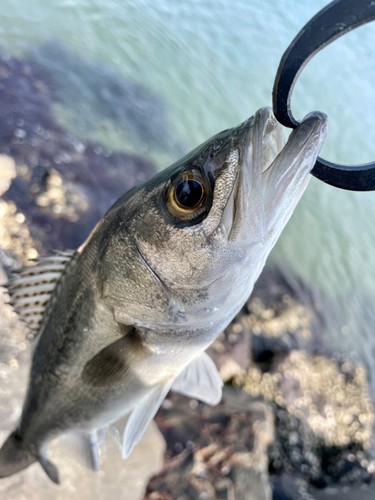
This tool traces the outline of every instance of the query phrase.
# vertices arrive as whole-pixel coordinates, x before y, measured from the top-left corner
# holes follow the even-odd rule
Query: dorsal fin
[[[34,338],[38,331],[49,299],[66,267],[76,252],[75,250],[66,250],[62,251],[56,251],[51,255],[45,256],[34,260],[35,264],[13,272],[14,277],[6,284],[11,299],[10,303],[19,315],[21,319],[25,321],[31,332],[28,338]]]

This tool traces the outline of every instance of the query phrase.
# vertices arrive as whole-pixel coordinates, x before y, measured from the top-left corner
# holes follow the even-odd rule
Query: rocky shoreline
[[[167,450],[162,471],[150,481],[145,500],[160,500],[204,498],[208,499],[225,498],[264,500],[270,499],[310,500],[327,493],[327,498],[364,487],[368,488],[369,496],[374,487],[375,461],[368,452],[373,432],[374,412],[364,367],[343,357],[338,359],[324,352],[323,339],[313,337],[316,326],[322,327],[322,310],[319,318],[313,311],[312,289],[280,270],[266,268],[259,279],[252,295],[242,311],[211,348],[210,352],[227,383],[222,402],[218,407],[212,408],[176,395],[170,395],[157,416],[156,421],[167,442]],[[247,366],[243,366],[244,352],[248,353]],[[227,343],[232,345],[231,358],[228,354]]]
[[[36,252],[45,252],[55,248],[77,248],[86,238],[96,223],[106,211],[122,194],[150,177],[155,171],[154,165],[145,159],[122,152],[110,151],[101,144],[85,142],[69,133],[58,124],[53,113],[53,83],[44,69],[34,62],[15,59],[0,60],[0,183],[3,176],[5,184],[10,176],[11,184],[2,194],[1,217],[9,220],[10,227],[23,220],[33,242],[33,251],[26,253],[20,249],[23,261],[36,256]],[[14,245],[18,235],[13,235]]]
[[[334,354],[323,338],[330,305],[308,284],[277,268],[266,268],[257,283],[252,295],[239,314],[208,350],[226,384],[222,401],[215,409],[171,392],[155,418],[163,439],[154,425],[133,462],[122,462],[115,447],[102,448],[103,474],[94,478],[91,474],[67,465],[62,476],[66,485],[58,492],[35,466],[21,474],[0,482],[0,497],[9,499],[32,498],[44,499],[55,498],[97,498],[97,487],[105,498],[129,490],[127,499],[162,500],[217,499],[240,500],[299,500],[348,498],[372,498],[374,494],[375,461],[369,453],[374,423],[374,411],[364,366],[345,356]],[[85,142],[71,135],[56,122],[53,113],[53,83],[38,65],[29,61],[14,59],[0,60],[0,242],[1,282],[5,282],[11,269],[53,249],[74,248],[81,244],[104,213],[118,197],[153,174],[156,170],[150,161],[124,153],[108,151],[102,144]],[[27,377],[31,345],[26,339],[28,333],[7,304],[5,290],[0,307],[0,434],[2,441],[19,417]],[[130,481],[135,470],[140,471],[137,477],[138,490]],[[63,456],[53,449],[54,456],[64,464]],[[150,462],[148,469],[141,469],[144,462]],[[158,460],[148,460],[154,453]]]

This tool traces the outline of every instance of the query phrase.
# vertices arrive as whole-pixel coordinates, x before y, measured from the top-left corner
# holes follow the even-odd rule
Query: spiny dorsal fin
[[[45,311],[47,303],[57,283],[63,272],[75,253],[75,250],[66,250],[62,251],[56,251],[51,255],[35,259],[35,265],[25,267],[19,270],[13,271],[14,277],[5,285],[11,298],[10,303],[19,315],[26,323],[31,331],[30,338],[35,337],[37,333]]]

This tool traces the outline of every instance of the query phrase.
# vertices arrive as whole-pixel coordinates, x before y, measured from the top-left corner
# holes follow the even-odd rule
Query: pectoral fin
[[[128,420],[124,431],[123,440],[122,458],[127,458],[130,454],[134,447],[140,440],[156,413],[171,387],[173,380],[168,380],[163,384],[159,384],[150,390],[149,394],[134,408]]]
[[[190,363],[173,383],[172,390],[182,394],[199,400],[211,405],[216,405],[220,402],[222,395],[222,389],[223,383],[214,363],[206,353],[202,353],[201,355]]]
[[[131,331],[126,335],[103,349],[90,360],[87,363],[82,374],[82,378],[85,383],[98,387],[105,386],[111,386],[123,380],[132,368],[140,359],[144,359],[150,355],[148,348],[144,344],[137,332],[129,327]]]

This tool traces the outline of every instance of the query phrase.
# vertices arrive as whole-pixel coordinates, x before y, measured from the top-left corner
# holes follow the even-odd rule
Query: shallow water
[[[0,12],[0,50],[3,54],[27,56],[43,64],[57,85],[55,112],[61,122],[82,138],[100,140],[110,148],[127,150],[152,158],[161,169],[216,132],[237,124],[265,105],[270,105],[273,81],[281,55],[301,26],[324,5],[326,1],[269,0],[265,2],[250,0],[185,0],[178,2],[171,0],[33,0],[2,0]],[[295,273],[311,282],[344,310],[330,326],[330,337],[338,347],[345,347],[361,356],[373,372],[375,352],[375,309],[375,193],[352,193],[338,190],[313,179],[297,210],[272,253],[271,260],[285,264]],[[296,87],[293,100],[294,114],[299,117],[316,108],[329,115],[329,134],[323,153],[330,160],[349,163],[361,163],[375,159],[374,125],[372,118],[375,107],[375,57],[375,27],[373,23],[345,36],[316,56],[303,73]],[[129,96],[136,105],[130,109],[126,106]]]

